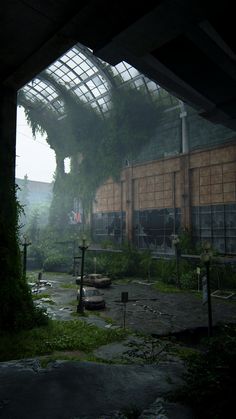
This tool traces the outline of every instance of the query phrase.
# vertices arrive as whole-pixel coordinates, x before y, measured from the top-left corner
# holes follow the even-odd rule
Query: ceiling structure
[[[113,3],[109,1],[44,0],[3,0],[1,7],[2,22],[0,27],[1,39],[0,56],[1,60],[0,73],[0,84],[6,88],[19,89],[29,83],[25,90],[30,100],[34,100],[30,92],[30,85],[41,96],[41,100],[51,104],[59,113],[63,106],[55,88],[39,75],[46,67],[48,74],[53,73],[58,80],[62,77],[72,89],[76,89],[78,95],[103,111],[109,106],[109,83],[113,83],[113,79],[106,71],[106,62],[115,67],[121,75],[122,66],[125,66],[124,74],[129,72],[132,67],[138,70],[137,74],[132,70],[132,78],[141,80],[140,73],[144,75],[141,81],[145,84],[149,79],[198,110],[199,114],[213,122],[219,123],[236,130],[236,77],[233,2],[213,2],[209,0],[168,0],[148,1],[135,4],[130,1]],[[85,61],[77,62],[81,54],[85,56]],[[79,74],[74,68],[80,68]],[[72,68],[73,59],[76,66]],[[83,51],[81,45],[86,47]]]
[[[76,99],[88,104],[105,116],[111,105],[111,87],[121,88],[127,85],[137,89],[142,88],[153,98],[158,97],[161,102],[169,107],[175,105],[177,101],[156,83],[150,80],[139,72],[128,63],[122,62],[113,67],[94,56],[91,50],[80,44],[77,44],[73,47],[21,89],[20,88],[19,103],[29,107],[34,107],[39,110],[46,109],[54,110],[59,120],[66,116],[63,97],[63,92],[61,95],[60,86],[62,85],[74,95]]]

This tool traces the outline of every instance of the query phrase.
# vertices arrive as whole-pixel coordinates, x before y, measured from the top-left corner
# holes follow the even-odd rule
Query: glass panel
[[[234,238],[227,238],[226,241],[226,252],[229,253],[234,253],[235,255],[236,251],[236,237]]]
[[[214,238],[212,242],[213,248],[217,250],[221,253],[225,253],[225,242],[224,238]]]
[[[211,228],[211,214],[202,214],[201,217],[201,228]]]
[[[212,215],[212,225],[213,229],[225,228],[224,227],[224,213],[222,212],[213,212]]]

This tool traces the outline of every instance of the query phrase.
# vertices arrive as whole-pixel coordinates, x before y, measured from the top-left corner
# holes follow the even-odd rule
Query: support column
[[[16,136],[16,114],[17,106],[16,102],[17,96],[17,92],[2,86],[0,89],[0,184],[0,267],[1,271],[0,278],[0,329],[12,331],[31,327],[35,324],[36,318],[34,315],[35,311],[31,295],[25,280],[21,272],[21,266],[20,255],[17,237],[17,205],[15,195],[15,158]]]
[[[187,229],[189,232],[191,229],[191,216],[190,212],[191,206],[190,208],[191,202],[190,180],[189,158],[189,154],[185,154],[185,155],[180,156],[180,176],[181,198],[181,226],[183,229]]]
[[[132,243],[133,235],[133,188],[132,171],[132,167],[130,166],[125,169],[125,178],[126,198],[126,235],[128,242]]]
[[[1,86],[0,91],[0,176],[0,254],[1,274],[4,281],[13,277],[17,277],[20,275],[18,263],[16,263],[18,250],[16,235],[17,217],[16,211],[15,188],[15,177],[16,133],[16,114],[17,106],[16,104],[17,92]]]
[[[181,137],[182,143],[181,145],[182,153],[188,153],[189,151],[189,143],[187,125],[187,114],[186,110],[185,105],[182,101],[180,101],[180,105],[181,111],[180,115],[181,121]]]

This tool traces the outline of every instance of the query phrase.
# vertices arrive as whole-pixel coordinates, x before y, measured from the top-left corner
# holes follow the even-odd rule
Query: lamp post
[[[84,267],[84,263],[85,251],[87,250],[88,246],[86,243],[86,239],[84,238],[82,239],[82,243],[79,247],[82,253],[81,260],[81,272],[80,287],[79,302],[77,306],[77,313],[82,313],[84,312],[83,297],[83,285]]]
[[[27,237],[25,236],[23,236],[24,240],[23,245],[22,243],[23,247],[23,276],[25,279],[26,275],[27,259],[27,248],[30,244],[31,246],[31,242],[29,242],[27,241]]]
[[[180,288],[181,288],[180,280],[179,263],[180,250],[179,243],[180,245],[180,240],[177,234],[173,234],[172,237],[172,245],[173,245],[175,250],[176,266],[177,283],[177,287]]]
[[[201,255],[201,261],[205,264],[206,272],[206,287],[207,295],[208,315],[208,336],[211,337],[212,335],[212,314],[211,299],[210,280],[210,262],[212,257],[211,244],[208,242],[204,242],[203,245],[203,252]]]

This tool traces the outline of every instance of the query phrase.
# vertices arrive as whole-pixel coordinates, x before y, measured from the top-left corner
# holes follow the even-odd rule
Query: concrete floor
[[[181,383],[184,367],[180,360],[162,361],[157,365],[112,365],[101,363],[83,362],[55,361],[43,370],[38,359],[32,360],[22,360],[0,363],[0,418],[5,419],[107,419],[122,418],[120,412],[134,407],[140,411],[149,408],[151,404]],[[159,335],[183,331],[190,328],[207,327],[207,307],[202,304],[201,298],[191,293],[168,294],[154,291],[151,285],[134,283],[126,285],[113,284],[110,288],[102,290],[108,308],[100,312],[99,318],[95,313],[83,319],[100,327],[107,327],[106,318],[114,319],[116,326],[124,327],[124,306],[121,302],[121,292],[125,291],[129,293],[129,301],[126,306],[126,327],[133,331]],[[75,278],[68,275],[53,275],[44,273],[43,277],[52,285],[46,285],[42,292],[49,294],[53,305],[45,301],[41,303],[47,307],[52,318],[66,320],[75,318],[72,314],[76,312],[76,295]],[[236,322],[236,301],[225,301],[213,298],[212,303],[214,324],[220,321],[227,322]],[[146,415],[141,417],[146,419],[163,417],[171,419],[187,419],[192,418],[192,414],[186,407],[172,405],[167,411],[166,416],[151,415],[155,408],[151,407]],[[113,344],[99,348],[95,352],[96,356],[107,360],[119,357],[124,351],[124,344]],[[64,288],[62,284],[71,284],[72,288]]]

